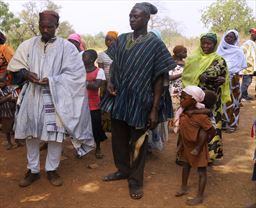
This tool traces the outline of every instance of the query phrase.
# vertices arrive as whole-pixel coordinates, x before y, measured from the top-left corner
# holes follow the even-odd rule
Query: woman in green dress
[[[204,90],[210,90],[214,91],[217,95],[217,101],[212,111],[216,124],[216,136],[208,143],[210,163],[217,159],[222,159],[223,155],[223,149],[221,129],[222,127],[222,103],[225,103],[230,100],[229,85],[229,79],[228,74],[227,65],[224,59],[216,53],[217,45],[217,38],[216,34],[212,33],[208,33],[201,36],[200,41],[200,46],[188,59],[185,66],[182,76],[182,82],[184,87],[191,85],[196,85],[200,87]]]

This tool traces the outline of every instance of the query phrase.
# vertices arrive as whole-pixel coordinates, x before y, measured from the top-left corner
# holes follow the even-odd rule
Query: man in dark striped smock
[[[161,97],[163,92],[163,83],[165,75],[168,71],[176,66],[168,50],[163,42],[153,34],[147,32],[147,25],[151,14],[157,14],[157,8],[149,3],[137,3],[132,9],[130,13],[130,26],[134,32],[120,35],[115,43],[109,50],[108,54],[113,61],[110,72],[111,76],[108,86],[108,93],[102,102],[102,109],[111,113],[112,137],[112,148],[115,164],[118,171],[103,177],[103,181],[110,181],[124,179],[128,179],[130,195],[132,199],[140,199],[143,195],[143,176],[147,147],[147,141],[145,133],[148,128],[154,129],[159,121],[158,118],[162,118],[166,114],[160,104]]]

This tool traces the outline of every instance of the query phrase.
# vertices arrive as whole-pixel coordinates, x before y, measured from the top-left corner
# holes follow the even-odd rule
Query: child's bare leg
[[[187,202],[185,202],[189,205],[195,205],[199,204],[203,202],[203,197],[207,181],[207,171],[206,167],[199,167],[198,170],[199,178],[199,182],[198,193],[196,197],[192,199],[187,200]]]
[[[198,143],[197,145],[191,152],[192,155],[199,155],[199,154],[201,151],[203,147],[207,140],[208,135],[207,132],[202,129],[201,128],[198,134]]]
[[[100,143],[98,140],[96,143],[96,148],[95,157],[98,159],[102,159],[103,157],[103,155],[101,151]]]
[[[181,189],[174,195],[177,197],[178,197],[188,194],[188,185],[187,185],[190,172],[191,167],[188,163],[184,162],[183,164],[182,177],[182,182]]]
[[[13,145],[11,141],[11,133],[9,132],[7,133],[6,134],[7,144],[6,149],[9,150],[11,149]]]

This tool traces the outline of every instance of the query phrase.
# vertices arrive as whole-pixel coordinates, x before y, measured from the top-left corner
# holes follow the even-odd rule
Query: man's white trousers
[[[27,168],[31,170],[32,173],[39,173],[40,171],[40,139],[36,139],[32,138],[33,139],[26,139],[27,154],[27,158],[28,162]],[[47,155],[45,165],[45,170],[48,171],[52,171],[57,169],[59,165],[62,151],[62,143],[58,142],[50,141],[48,142]]]

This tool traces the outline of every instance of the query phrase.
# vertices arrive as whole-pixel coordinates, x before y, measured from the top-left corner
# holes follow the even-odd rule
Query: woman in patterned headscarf
[[[217,159],[222,159],[223,155],[222,140],[221,127],[222,129],[222,103],[230,102],[229,79],[227,65],[224,59],[216,53],[217,45],[217,38],[216,34],[212,33],[208,33],[201,36],[200,41],[200,46],[188,59],[185,66],[182,76],[182,82],[184,87],[191,85],[196,85],[200,87],[204,90],[209,90],[214,91],[217,95],[217,101],[212,111],[214,117],[216,122],[216,135],[211,141],[208,145],[209,151],[210,163]]]

